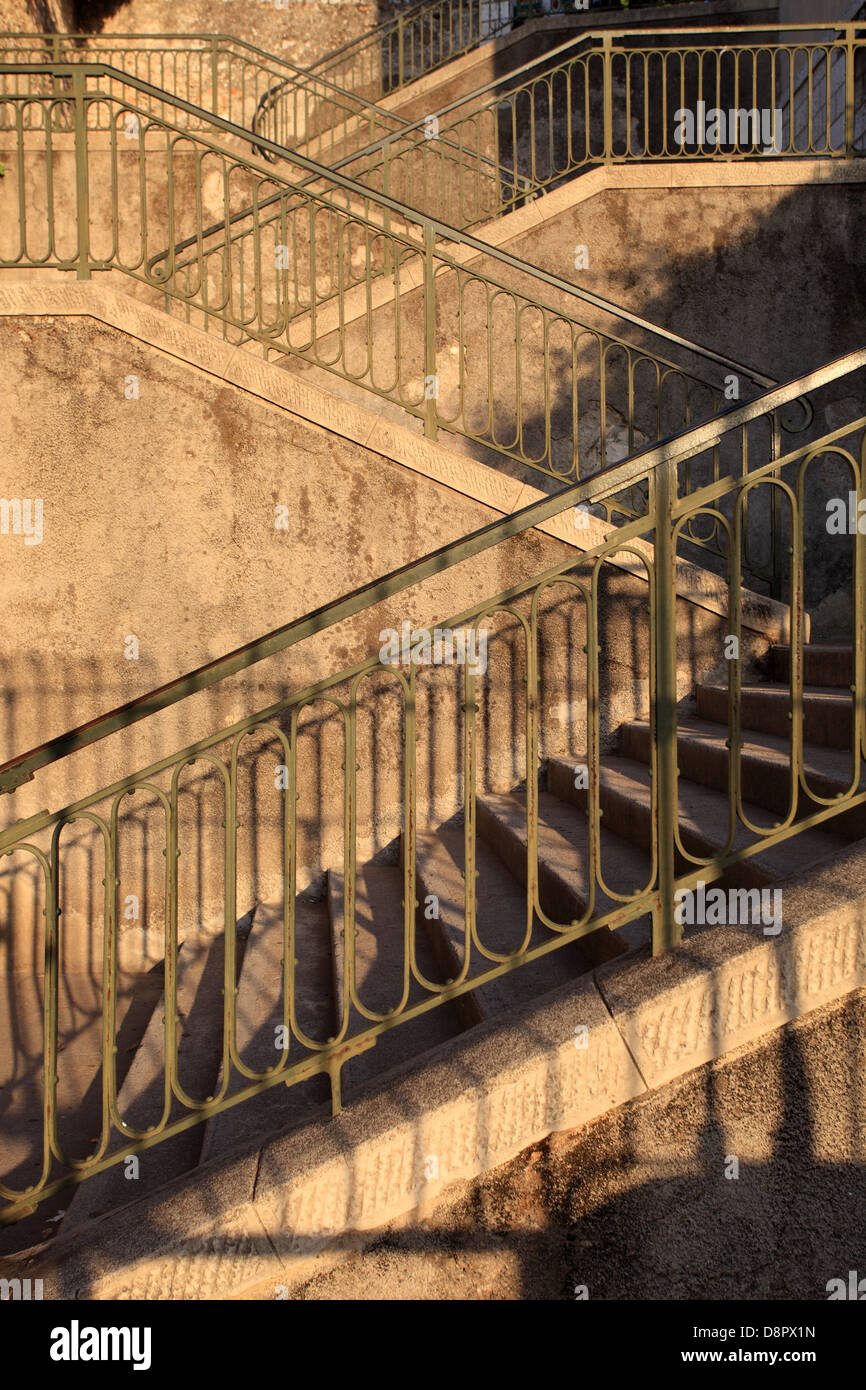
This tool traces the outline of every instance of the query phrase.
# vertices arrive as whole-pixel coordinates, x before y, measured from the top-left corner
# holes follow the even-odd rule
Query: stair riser
[[[829,747],[850,748],[852,736],[852,708],[850,704],[824,702],[818,697],[805,696],[804,704],[803,734],[806,741]],[[743,728],[771,734],[784,738],[790,738],[792,722],[788,717],[790,702],[768,691],[743,693],[741,704],[741,724]],[[697,713],[700,718],[728,725],[728,696],[724,690],[698,686],[696,693]]]
[[[822,649],[807,646],[804,650],[804,684],[850,689],[854,679],[852,651],[844,649]],[[772,662],[773,680],[789,682],[791,665],[790,648],[777,646],[772,649]]]
[[[763,762],[759,757],[746,756],[741,759],[742,798],[745,802],[764,807],[782,817],[787,816],[790,799],[790,769],[784,765]],[[682,735],[678,740],[678,765],[682,777],[728,794],[728,756],[726,750],[699,744]],[[650,735],[647,729],[626,725],[622,730],[621,750],[622,756],[650,764]],[[866,807],[859,807],[836,818],[828,828],[853,840],[866,836]],[[830,798],[847,789],[836,782],[813,773],[807,778],[816,795]],[[821,803],[801,795],[797,820],[824,809]]]

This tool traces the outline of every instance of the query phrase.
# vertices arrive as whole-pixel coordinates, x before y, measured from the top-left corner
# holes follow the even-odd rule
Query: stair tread
[[[835,686],[803,685],[803,695],[815,699],[823,699],[838,703],[844,702],[851,704],[853,700],[852,691]],[[741,694],[765,694],[773,698],[791,697],[791,686],[785,682],[763,681],[758,683],[754,682],[745,682],[741,684]],[[719,681],[705,681],[696,683],[700,689],[729,692],[727,683]]]
[[[263,1074],[280,1060],[276,1030],[284,1022],[283,987],[284,910],[282,902],[257,904],[253,914],[252,925],[244,951],[237,992],[237,1044],[240,1060],[252,1070]],[[205,1121],[201,1163],[251,1144],[264,1133],[283,1131],[322,1112],[329,1102],[329,1083],[322,1075],[288,1088],[279,1083]],[[334,1032],[329,927],[326,903],[300,898],[295,903],[295,949],[296,953],[295,1006],[300,1027],[313,1041],[324,1041]],[[289,1037],[289,1065],[311,1055],[295,1037]],[[230,1094],[248,1085],[251,1080],[238,1073],[230,1086]]]
[[[203,1100],[213,1093],[219,1069],[222,1044],[223,989],[223,937],[188,939],[179,944],[177,967],[178,1043],[178,1065],[181,1085],[194,1100]],[[76,1186],[57,1238],[59,1242],[71,1237],[81,1223],[135,1200],[195,1166],[199,1157],[203,1136],[199,1125],[161,1142],[138,1154],[139,1178],[127,1179],[122,1162]],[[127,1123],[141,1130],[161,1120],[164,1089],[164,1039],[165,995],[156,1006],[118,1096],[118,1112]],[[189,1113],[177,1100],[172,1101],[170,1121]],[[126,1142],[115,1134],[114,1148]]]
[[[803,647],[804,652],[834,654],[849,654],[853,652],[852,644],[831,642],[823,643],[808,642]],[[790,643],[773,642],[774,649],[780,652],[790,652],[791,648]]]
[[[4,1008],[0,1016],[0,1081],[3,1181],[17,1190],[38,1182],[42,1168],[43,1060],[45,976],[14,971],[4,979]],[[62,969],[58,980],[57,1013],[58,1052],[57,1057],[56,1121],[59,1144],[72,1160],[87,1158],[102,1125],[102,1025],[103,993],[102,964],[98,959],[90,970]],[[138,1047],[161,997],[160,986],[150,971],[118,972],[116,1000],[116,1071],[120,1093]],[[0,1228],[0,1257],[38,1244],[57,1229],[53,1222],[69,1210],[77,1190],[68,1188],[43,1199],[32,1213]]]
[[[539,792],[538,860],[565,883],[585,911],[590,881],[587,822],[583,813],[550,793]],[[622,893],[633,893],[644,888],[649,876],[649,857],[635,845],[602,826],[599,837],[602,872],[609,886]],[[514,793],[496,793],[477,798],[518,838],[522,847],[526,847],[526,814],[524,798]],[[599,916],[622,905],[596,886],[593,916]]]
[[[847,788],[851,779],[851,754],[838,749],[808,742],[803,742],[803,767],[817,778],[830,782],[837,782]],[[780,736],[759,731],[743,731],[741,756],[756,758],[790,766],[790,741]],[[694,716],[678,715],[678,738],[720,748],[727,752],[728,727],[724,724]],[[621,727],[645,730],[652,730],[648,720],[629,720]],[[866,767],[861,774],[860,786],[866,789]]]
[[[691,852],[709,855],[726,843],[728,832],[728,800],[725,793],[682,777],[678,781],[680,835],[691,842]],[[781,878],[846,846],[848,841],[836,834],[819,829],[810,829],[770,846],[759,855],[760,867]],[[647,764],[626,758],[609,756],[600,759],[600,777],[604,788],[626,798],[649,815],[651,807],[651,771]],[[740,823],[736,828],[733,848],[737,850],[754,843],[757,837]],[[744,802],[744,813],[758,825],[766,815],[766,809]]]

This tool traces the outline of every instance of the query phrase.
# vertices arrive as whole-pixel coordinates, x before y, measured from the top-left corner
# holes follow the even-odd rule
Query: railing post
[[[770,490],[771,524],[771,546],[770,581],[771,597],[777,600],[782,600],[784,581],[783,548],[781,496],[779,487],[772,486]],[[771,457],[780,458],[784,452],[781,435],[781,420],[779,410],[772,413]]]
[[[76,198],[78,237],[78,262],[77,279],[88,281],[91,277],[89,250],[89,204],[87,126],[87,113],[85,97],[86,71],[77,64],[72,70],[72,84],[75,154]]]
[[[397,32],[398,46],[398,89],[402,89],[405,75],[404,62],[403,40],[404,34],[404,18],[402,14],[398,18],[398,28]]]
[[[845,129],[844,136],[845,154],[847,158],[853,157],[854,151],[855,86],[855,61],[854,28],[853,24],[846,24],[845,29]],[[831,80],[828,72],[828,87]]]
[[[435,233],[433,225],[428,222],[424,230],[425,249],[424,254],[424,316],[425,338],[425,415],[424,432],[427,437],[435,440],[438,436],[437,407],[438,386],[436,360],[436,312],[435,289]]]
[[[675,828],[678,816],[677,767],[677,687],[676,564],[672,512],[676,488],[676,463],[666,460],[654,472],[651,498],[655,519],[655,731],[656,753],[656,821],[658,876],[658,904],[653,913],[653,955],[658,955],[679,944],[683,929],[675,920]]]
[[[220,114],[218,105],[219,97],[218,50],[218,41],[216,37],[211,38],[211,70],[212,92],[212,109],[215,114]],[[230,96],[230,83],[227,83],[228,91]],[[243,113],[241,119],[243,122]]]
[[[385,207],[383,213],[383,227],[385,233],[383,263],[383,274],[397,273],[397,257],[394,253],[394,244],[391,238],[391,208]],[[382,150],[382,192],[386,197],[390,197],[390,145],[386,144]]]
[[[866,537],[859,530],[854,540],[854,566],[853,621],[852,628],[854,645],[852,694],[854,699],[855,722],[854,747],[861,749],[861,757],[866,756]],[[858,480],[858,517],[866,496],[866,479],[861,468]]]
[[[612,105],[612,42],[609,34],[604,34],[602,38],[603,72],[603,121],[604,159],[605,163],[610,162],[613,156]]]

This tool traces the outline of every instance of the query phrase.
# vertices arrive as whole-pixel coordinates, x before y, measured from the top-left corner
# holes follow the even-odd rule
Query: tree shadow
[[[75,32],[84,33],[99,33],[108,19],[123,9],[128,4],[128,0],[74,0],[74,26]]]

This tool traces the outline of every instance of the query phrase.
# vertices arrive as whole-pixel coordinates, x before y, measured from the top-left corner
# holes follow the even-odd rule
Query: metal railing
[[[531,19],[558,21],[565,15],[582,14],[588,21],[590,6],[574,0],[424,0],[326,55],[310,68],[349,91],[363,94],[377,101],[476,48],[480,44],[509,32],[516,25]],[[604,0],[591,6],[592,11],[623,8],[622,0]],[[663,8],[666,0],[641,0],[641,8]]]
[[[717,30],[695,27],[682,36],[668,29],[613,30],[585,34],[382,139],[372,151],[342,160],[339,167],[360,181],[461,228],[479,227],[588,169],[611,163],[855,156],[866,152],[866,28],[859,24],[815,26],[754,26],[730,29],[730,40],[720,47]],[[269,97],[275,121],[279,111],[279,88]]]
[[[412,632],[411,652],[395,663],[384,648],[55,811],[45,811],[0,833],[0,854],[9,860],[2,901],[18,905],[25,921],[44,922],[40,943],[44,968],[42,1053],[39,1058],[41,1139],[0,1186],[4,1221],[16,1220],[69,1182],[79,1182],[269,1089],[327,1074],[338,1110],[341,1067],[388,1031],[438,1007],[459,1002],[480,986],[604,928],[615,930],[650,914],[655,954],[676,946],[681,934],[675,910],[678,891],[718,880],[766,849],[866,804],[861,778],[866,744],[866,536],[853,535],[848,570],[856,667],[850,698],[851,783],[831,798],[812,783],[804,759],[804,532],[809,491],[828,457],[844,471],[858,508],[866,501],[866,415],[778,458],[768,448],[779,412],[807,399],[862,399],[866,348],[745,403],[401,569],[206,667],[0,768],[0,783],[7,791],[34,771],[370,609],[555,517],[634,491],[645,499],[640,514],[599,543],[440,622],[437,631],[488,634],[492,655],[485,665],[431,666],[424,632]],[[708,520],[725,535],[727,603],[719,629],[740,639],[743,629],[743,548],[747,508],[767,507],[771,492],[784,502],[790,561],[784,579],[790,611],[791,668],[787,811],[757,825],[743,799],[740,767],[742,676],[739,659],[729,661],[728,828],[711,859],[691,854],[679,831],[681,808],[677,784],[679,555],[685,528]],[[600,696],[606,628],[605,579],[617,563],[640,575],[643,599],[635,605],[634,650],[645,650],[651,745],[650,829],[645,883],[624,885],[601,842]],[[158,936],[165,990],[163,1081],[150,1125],[133,1125],[119,1112],[117,1060],[119,908],[138,871],[119,851],[129,798],[153,815],[148,862],[162,865]],[[103,882],[94,947],[101,979],[101,1123],[92,1153],[77,1157],[65,1152],[58,1126],[59,986],[65,938],[69,827],[89,836],[94,876]],[[273,1067],[252,1067],[238,1038],[238,910],[247,903],[238,850],[239,821],[254,818],[246,833],[266,834],[252,803],[238,810],[247,738],[276,785],[282,955],[278,1020],[284,1032]],[[221,863],[224,1000],[220,1080],[214,1095],[191,1096],[180,1075],[178,1006],[179,880],[191,828],[211,844],[211,860]],[[366,996],[356,974],[356,885],[371,808],[358,795],[371,756],[396,779],[397,803],[389,817],[399,841],[403,899],[401,970],[390,999]],[[498,748],[516,756],[524,859],[525,931],[510,949],[494,948],[479,932],[478,814],[492,755],[486,732],[492,707],[512,710],[513,740],[498,738]],[[456,761],[445,769],[460,830],[463,894],[456,962],[434,976],[423,963],[419,836],[431,820],[425,770],[444,756],[439,722],[443,707],[423,687],[442,673],[456,682],[447,712],[459,734]],[[339,831],[316,865],[342,875],[344,946],[338,957],[337,1014],[323,1027],[308,1023],[300,985],[312,946],[299,927],[299,895],[315,855],[305,837],[310,803],[326,816],[324,800],[300,801],[322,752],[309,756],[307,717],[331,738],[326,789]],[[565,921],[552,910],[539,874],[539,787],[548,751],[556,751],[565,688],[571,707],[587,710],[582,746],[568,751],[588,768],[586,833],[577,846],[586,877],[584,911]],[[196,763],[210,776],[218,804],[212,819],[190,825],[183,808],[183,776]],[[391,736],[372,752],[360,729],[375,703],[377,681],[400,709]],[[710,467],[702,487],[688,488],[689,471],[720,456],[731,462],[721,473]],[[569,622],[565,668],[555,672],[565,617]],[[402,616],[392,603],[386,619]]]
[[[468,52],[482,42],[510,30],[513,23],[513,0],[423,0],[370,31],[326,55],[310,69],[349,91],[364,95],[375,101]]]
[[[115,272],[155,291],[165,306],[234,343],[261,346],[304,371],[316,369],[389,403],[433,439],[444,430],[489,460],[507,458],[563,483],[717,412],[733,377],[741,400],[769,382],[764,375],[662,329],[571,284],[309,160],[271,145],[283,160],[278,174],[245,151],[264,139],[212,115],[213,138],[151,114],[150,106],[167,95],[103,65],[51,65],[62,96],[8,95],[0,100],[15,144],[1,192],[18,202],[18,217],[0,226],[0,267],[52,268],[78,273]],[[0,74],[26,75],[23,66],[4,66]],[[627,342],[618,329],[628,324],[637,341]],[[469,255],[487,258],[484,271]]]
[[[247,44],[224,36],[4,36],[0,56],[25,63],[60,54],[63,61],[103,62],[189,104],[186,112],[154,94],[148,99],[150,113],[207,133],[211,112],[255,131],[277,146],[300,148],[374,189],[462,229],[479,226],[586,169],[613,162],[853,155],[866,148],[866,28],[852,24],[731,27],[731,42],[720,48],[717,29],[695,26],[681,34],[672,28],[588,32],[412,123]],[[17,77],[9,70],[2,79],[8,94],[61,94],[50,74]],[[257,152],[268,160],[280,157],[264,142]]]
[[[211,113],[251,129],[262,110],[270,112],[267,136],[288,149],[315,141],[320,159],[350,153],[405,127],[406,120],[342,89],[325,79],[230,35],[117,35],[0,33],[0,62],[7,64],[103,64],[140,80],[164,96],[151,98],[151,115],[169,115],[190,129],[208,131]],[[19,75],[6,70],[0,83],[0,95],[59,95],[52,73],[46,69],[41,90],[32,71]],[[163,98],[166,93],[187,102],[190,109],[184,113]]]

